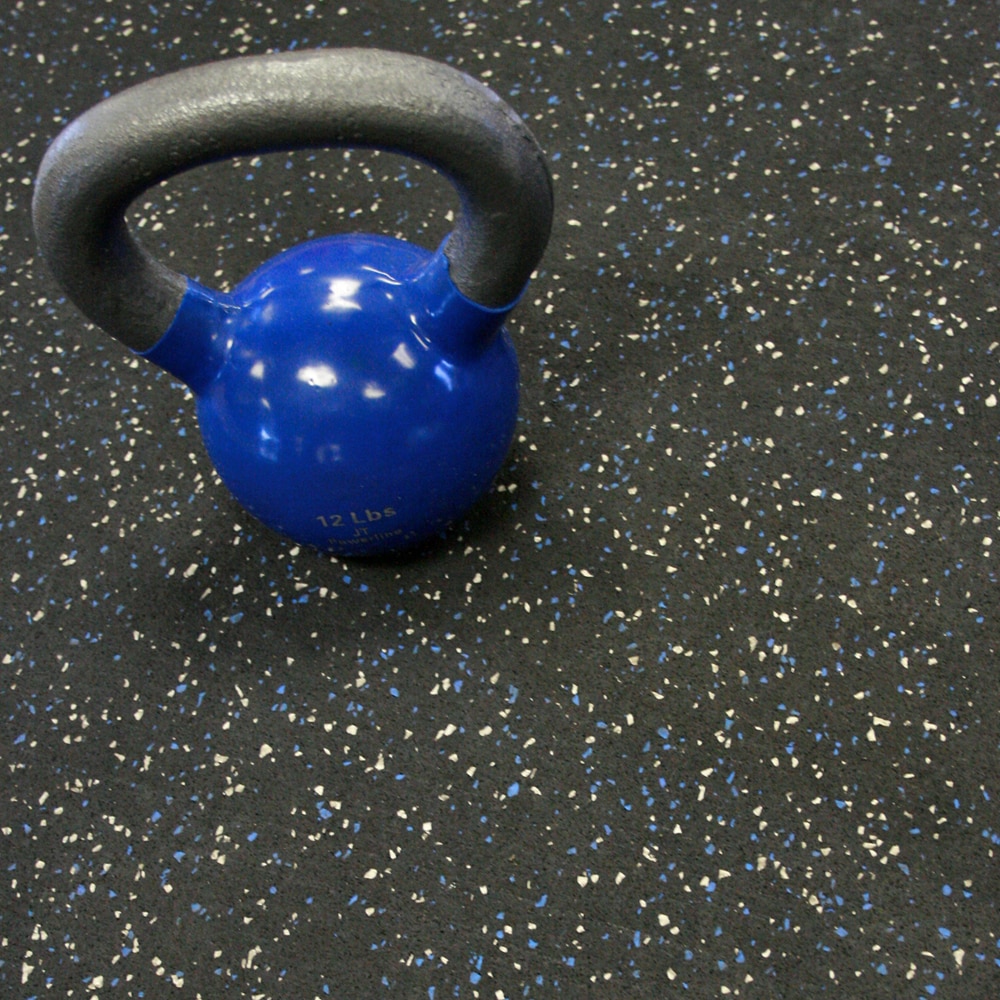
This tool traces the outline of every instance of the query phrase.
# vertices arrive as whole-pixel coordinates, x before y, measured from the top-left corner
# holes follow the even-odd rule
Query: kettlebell
[[[553,202],[551,179],[542,152],[520,117],[490,89],[451,67],[411,55],[368,49],[333,49],[236,58],[190,68],[131,87],[91,108],[61,131],[41,162],[32,213],[38,245],[54,276],[87,318],[192,389],[207,452],[231,494],[255,517],[288,538],[342,555],[369,555],[406,549],[440,533],[485,493],[506,457],[516,424],[519,384],[517,357],[503,321],[518,301],[550,237]],[[234,156],[317,147],[360,147],[402,153],[431,165],[451,180],[461,202],[457,223],[436,252],[378,234],[333,235],[303,243],[274,257],[224,295],[167,268],[140,245],[125,220],[128,207],[145,189],[186,169]]]

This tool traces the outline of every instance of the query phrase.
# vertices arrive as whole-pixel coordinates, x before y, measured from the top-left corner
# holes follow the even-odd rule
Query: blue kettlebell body
[[[501,322],[510,309],[489,310],[465,298],[449,279],[447,258],[393,238],[366,235],[329,237],[302,244],[265,263],[227,296],[192,283],[169,330],[144,356],[182,379],[196,392],[199,421],[206,448],[223,482],[242,505],[268,526],[296,540],[346,555],[361,555],[413,546],[440,532],[465,512],[487,489],[503,462],[515,430],[518,401],[518,367],[514,348]]]

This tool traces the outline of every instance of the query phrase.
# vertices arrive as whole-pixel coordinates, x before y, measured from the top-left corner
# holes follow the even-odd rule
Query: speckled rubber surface
[[[0,870],[0,994],[13,997],[562,997],[990,997],[1000,979],[997,625],[998,408],[998,21],[991,3],[460,3],[122,2],[17,0],[0,11],[4,211],[0,217],[0,677]],[[524,369],[519,435],[493,494],[440,545],[404,561],[348,564],[293,547],[244,516],[211,474],[184,391],[82,321],[38,261],[30,231],[31,182],[48,143],[74,115],[130,83],[219,56],[327,45],[385,45],[448,62],[483,80],[524,116],[552,162],[558,214],[547,254],[511,325]],[[456,209],[448,184],[399,157],[339,152],[272,156],[201,168],[143,196],[132,219],[149,249],[208,284],[231,285],[270,254],[324,232],[378,231],[436,247]]]

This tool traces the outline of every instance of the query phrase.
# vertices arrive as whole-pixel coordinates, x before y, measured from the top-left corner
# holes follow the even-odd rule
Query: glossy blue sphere
[[[518,368],[515,352],[502,322],[511,307],[491,311],[463,297],[451,281],[444,252],[432,253],[404,242],[377,236],[330,237],[301,245],[267,262],[226,297],[192,282],[170,329],[146,356],[186,382],[196,393],[199,422],[208,452],[226,486],[245,508],[270,527],[295,540],[343,555],[368,555],[408,548],[434,536],[463,515],[488,488],[503,462],[514,433],[518,403]]]

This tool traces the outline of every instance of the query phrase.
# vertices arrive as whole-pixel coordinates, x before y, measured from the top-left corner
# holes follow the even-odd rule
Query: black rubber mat
[[[0,331],[0,763],[0,984],[8,997],[534,997],[988,997],[1000,977],[997,628],[998,470],[998,21],[991,3],[665,3],[215,0],[8,2],[0,16],[3,87]],[[29,215],[33,178],[49,142],[76,114],[132,83],[205,61],[248,53],[343,45],[394,48],[448,62],[488,84],[526,118],[555,175],[556,223],[544,261],[509,324],[522,363],[519,431],[492,493],[436,545],[392,560],[342,561],[283,540],[242,511],[214,475],[199,438],[194,399],[180,385],[82,320],[36,254]],[[224,289],[281,249],[329,232],[379,232],[435,248],[458,209],[451,189],[427,168],[396,155],[324,150],[248,158],[197,169],[143,195],[130,216],[142,241],[172,267]]]

